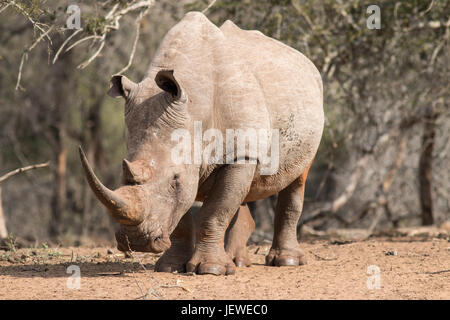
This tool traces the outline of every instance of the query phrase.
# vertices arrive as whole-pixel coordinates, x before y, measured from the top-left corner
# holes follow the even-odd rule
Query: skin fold
[[[270,266],[303,265],[305,261],[297,242],[296,227],[302,211],[304,190],[307,174],[319,146],[324,124],[322,84],[320,74],[310,60],[297,51],[256,31],[244,31],[228,20],[219,29],[201,13],[190,12],[168,32],[152,60],[143,81],[135,83],[124,76],[113,76],[109,92],[111,96],[125,99],[126,142],[128,154],[123,163],[122,186],[115,190],[109,190],[96,178],[80,148],[80,155],[89,185],[119,225],[116,235],[119,250],[127,251],[164,252],[155,267],[156,271],[182,271],[221,275],[235,273],[235,266],[250,266],[245,245],[254,229],[254,223],[246,203],[279,193],[274,225],[274,242],[265,262]],[[224,152],[222,161],[209,162],[206,158],[183,163],[174,161],[172,152],[179,142],[173,139],[173,133],[182,130],[195,137],[197,123],[201,123],[201,134],[213,128],[225,137],[229,129],[264,129],[269,135],[262,137],[270,143],[275,130],[278,135],[277,145],[271,145],[270,153],[278,151],[276,171],[266,174],[262,157],[246,148],[243,155],[230,154],[235,161],[228,163]],[[197,213],[188,212],[195,200],[204,202]],[[191,151],[195,154],[194,141],[188,141]],[[202,148],[209,141],[203,140]],[[227,146],[224,138],[223,149]]]

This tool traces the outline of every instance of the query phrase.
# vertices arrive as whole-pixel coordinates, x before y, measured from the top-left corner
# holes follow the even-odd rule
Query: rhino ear
[[[126,99],[128,99],[131,93],[136,89],[138,85],[124,76],[120,75],[115,75],[111,78],[110,83],[110,88],[107,94],[111,96],[111,97],[118,98],[122,97]]]
[[[157,74],[155,78],[155,81],[159,88],[160,88],[171,95],[175,100],[181,100],[185,99],[185,95],[184,90],[177,81],[174,76],[174,71],[172,70],[162,70],[157,73]]]

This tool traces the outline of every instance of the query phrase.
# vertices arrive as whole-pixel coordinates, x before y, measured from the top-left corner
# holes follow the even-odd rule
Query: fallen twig
[[[431,272],[425,272],[425,274],[438,274],[443,273],[450,272],[450,269],[445,269],[447,270],[442,270]]]
[[[154,285],[151,289],[147,290],[145,294],[140,285],[135,275],[133,270],[131,270],[132,275],[142,295],[136,298],[136,300],[139,299],[147,299],[150,294],[154,296],[158,299],[162,299],[163,297],[161,293],[156,290],[161,287],[161,286],[157,280],[152,276],[150,276],[154,284]],[[127,245],[128,249],[128,253],[133,259],[135,258],[134,253],[135,252],[131,249],[129,240],[127,236],[126,237]],[[148,271],[144,265],[140,259],[138,259],[138,264],[142,267],[144,271]]]
[[[125,273],[121,272],[104,272],[100,273],[97,273],[97,275],[102,276],[115,276],[122,275]]]
[[[319,260],[328,261],[337,260],[337,257],[333,257],[331,258],[327,257],[323,257],[317,254],[312,251],[308,251],[312,254]]]
[[[178,279],[175,285],[163,285],[160,287],[165,288],[180,288],[190,293],[192,293],[192,290],[181,285],[182,281]]]

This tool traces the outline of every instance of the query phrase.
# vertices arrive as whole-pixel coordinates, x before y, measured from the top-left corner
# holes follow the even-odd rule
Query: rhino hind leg
[[[191,257],[194,251],[195,241],[195,229],[194,214],[192,209],[185,214],[170,237],[171,241],[171,246],[158,260],[155,265],[155,272],[177,272],[182,273],[186,272],[186,264]]]
[[[309,168],[305,172],[287,187],[279,193],[274,223],[274,236],[272,246],[266,258],[266,265],[271,266],[294,266],[306,264],[306,260],[302,251],[299,247],[297,236],[297,224],[302,212],[304,196],[305,183]]]
[[[247,205],[241,205],[230,223],[225,236],[225,250],[232,259],[237,267],[247,267],[251,265],[251,263],[246,245],[248,240],[255,229],[255,224]]]

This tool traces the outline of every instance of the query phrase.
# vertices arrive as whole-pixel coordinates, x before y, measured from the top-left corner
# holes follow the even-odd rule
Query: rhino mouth
[[[170,238],[162,235],[160,236],[155,237],[157,238],[152,239],[151,243],[151,247],[152,251],[153,252],[157,253],[165,251],[170,248],[171,244]]]
[[[126,252],[132,251],[141,252],[146,252],[159,253],[167,250],[171,246],[171,242],[169,237],[165,233],[161,232],[156,233],[152,234],[135,234],[128,232],[122,228],[116,232],[117,248],[119,251]]]

